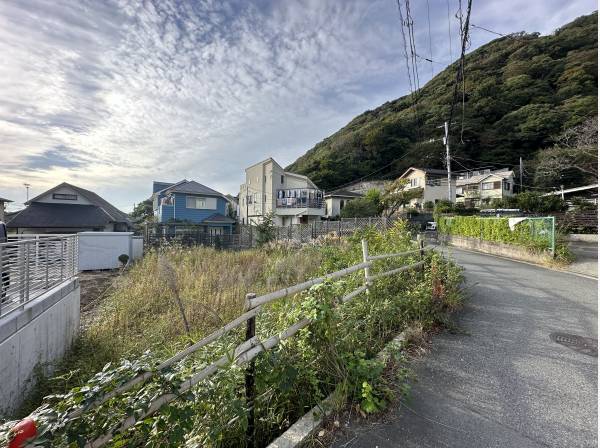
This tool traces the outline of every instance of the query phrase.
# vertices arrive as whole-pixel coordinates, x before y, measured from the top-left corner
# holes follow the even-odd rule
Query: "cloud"
[[[236,193],[245,167],[270,155],[286,165],[357,114],[408,92],[401,46],[398,18],[394,0],[300,1],[152,1],[124,0],[57,3],[32,0],[5,2],[0,6],[0,51],[5,61],[0,68],[0,193],[22,202],[22,182],[31,182],[34,194],[65,180],[92,189],[126,210],[149,195],[152,179],[171,180],[192,178],[224,192]],[[473,14],[479,25],[508,32],[524,29],[546,31],[595,8],[591,1],[574,2],[564,9],[558,0],[527,2],[528,14],[518,14],[517,1],[494,0],[474,6]],[[449,62],[446,1],[431,0],[432,53],[437,61]],[[418,51],[429,51],[425,2],[417,2],[414,12]],[[490,35],[473,34],[473,48],[494,38]],[[429,64],[421,66],[422,80],[431,75]],[[453,20],[454,49],[458,49],[458,33]]]

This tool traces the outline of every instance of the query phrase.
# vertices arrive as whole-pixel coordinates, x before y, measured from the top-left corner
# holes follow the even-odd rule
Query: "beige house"
[[[422,209],[424,203],[428,202],[435,203],[440,200],[448,200],[448,188],[447,173],[445,170],[426,168],[421,168],[411,167],[404,172],[399,178],[407,179],[408,183],[405,189],[410,189],[423,188],[423,194],[420,198],[416,198],[410,201],[408,207]],[[456,181],[453,175],[451,182],[450,192],[453,203],[456,197]]]
[[[508,168],[494,171],[488,169],[468,172],[460,174],[456,181],[456,202],[464,204],[467,207],[478,207],[483,206],[495,199],[501,199],[514,194],[514,172]]]
[[[319,220],[325,213],[323,193],[308,177],[285,171],[272,157],[246,168],[246,182],[240,186],[239,204],[240,220],[243,224],[258,224],[268,213],[273,213],[273,221],[276,226],[287,226],[292,224],[309,223]]]

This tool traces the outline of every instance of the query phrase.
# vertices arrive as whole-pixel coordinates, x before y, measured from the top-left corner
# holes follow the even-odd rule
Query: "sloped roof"
[[[458,187],[459,186],[479,183],[489,177],[493,176],[497,177],[501,179],[505,179],[510,177],[514,175],[513,171],[504,171],[492,172],[478,175],[474,176],[464,179],[458,179],[456,183]]]
[[[399,177],[404,177],[405,175],[411,171],[415,170],[419,170],[425,172],[426,174],[447,175],[447,170],[437,169],[431,168],[411,167],[410,167]],[[456,175],[452,174],[452,178]]]
[[[67,204],[57,203],[49,203],[33,202],[26,208],[18,213],[8,221],[7,227],[12,228],[28,227],[31,228],[70,228],[93,227],[102,227],[109,223],[114,221],[110,215],[102,208],[96,205]]]
[[[127,214],[118,209],[97,194],[93,192],[71,184],[64,182],[26,202],[25,205],[33,205],[39,199],[62,187],[67,187],[72,189],[83,196],[96,206],[100,207],[110,217],[112,222],[121,222],[130,223],[130,220]],[[52,205],[59,205],[57,204],[49,204]]]
[[[206,186],[195,181],[183,181],[177,183],[171,187],[161,190],[167,193],[177,192],[181,193],[198,194],[215,196],[224,197],[223,194]]]
[[[231,218],[218,213],[214,213],[208,217],[203,220],[202,223],[217,223],[230,224],[235,223],[235,220]]]
[[[4,203],[12,202],[14,201],[4,198],[0,197],[0,202],[6,202]]]
[[[359,193],[357,193],[342,189],[339,189],[325,194],[324,197],[342,197],[355,198],[362,197],[363,195]]]

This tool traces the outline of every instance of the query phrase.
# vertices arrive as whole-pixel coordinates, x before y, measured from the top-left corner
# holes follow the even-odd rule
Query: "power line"
[[[459,156],[453,156],[453,158],[457,158],[461,160],[463,160],[480,163],[492,165],[502,166],[504,167],[507,165],[513,165],[515,164],[511,162],[501,163],[486,161],[477,160],[465,157]]]
[[[448,36],[449,48],[450,60],[449,64],[453,64],[452,44],[451,45],[452,40],[451,35],[451,30],[450,11],[450,7],[449,0],[446,0],[447,6],[447,11],[448,31]]]
[[[482,27],[475,24],[471,24],[471,27],[483,30],[484,31],[497,35],[504,37],[511,37],[501,33]]]
[[[427,11],[428,33],[428,38],[430,57],[429,61],[430,63],[431,73],[432,79],[434,76],[433,60],[432,47],[431,31],[430,12],[430,7],[429,0],[426,0]]]
[[[464,60],[468,37],[469,23],[471,11],[472,4],[472,0],[468,0],[466,18],[463,26],[461,21],[462,40],[460,62],[457,72],[455,81],[453,97],[448,122],[451,123],[453,117],[455,105],[457,99],[458,93],[458,84],[462,75],[464,74]]]

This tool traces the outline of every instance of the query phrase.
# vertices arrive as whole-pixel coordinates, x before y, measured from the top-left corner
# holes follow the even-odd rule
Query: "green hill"
[[[462,111],[462,94],[456,108],[451,131],[452,151],[467,168],[482,165],[479,161],[515,166],[520,158],[532,159],[536,151],[551,144],[554,136],[597,113],[597,12],[577,19],[548,36],[520,33],[496,39],[467,55],[465,61],[465,107],[464,130],[461,143]],[[331,189],[390,165],[370,178],[389,178],[398,175],[411,164],[441,168],[444,149],[441,141],[426,143],[428,139],[442,137],[443,131],[437,128],[448,118],[458,62],[455,62],[427,83],[419,93],[416,104],[416,113],[409,95],[386,103],[374,110],[367,111],[353,119],[348,125],[316,145],[286,169],[307,175],[322,188]]]

